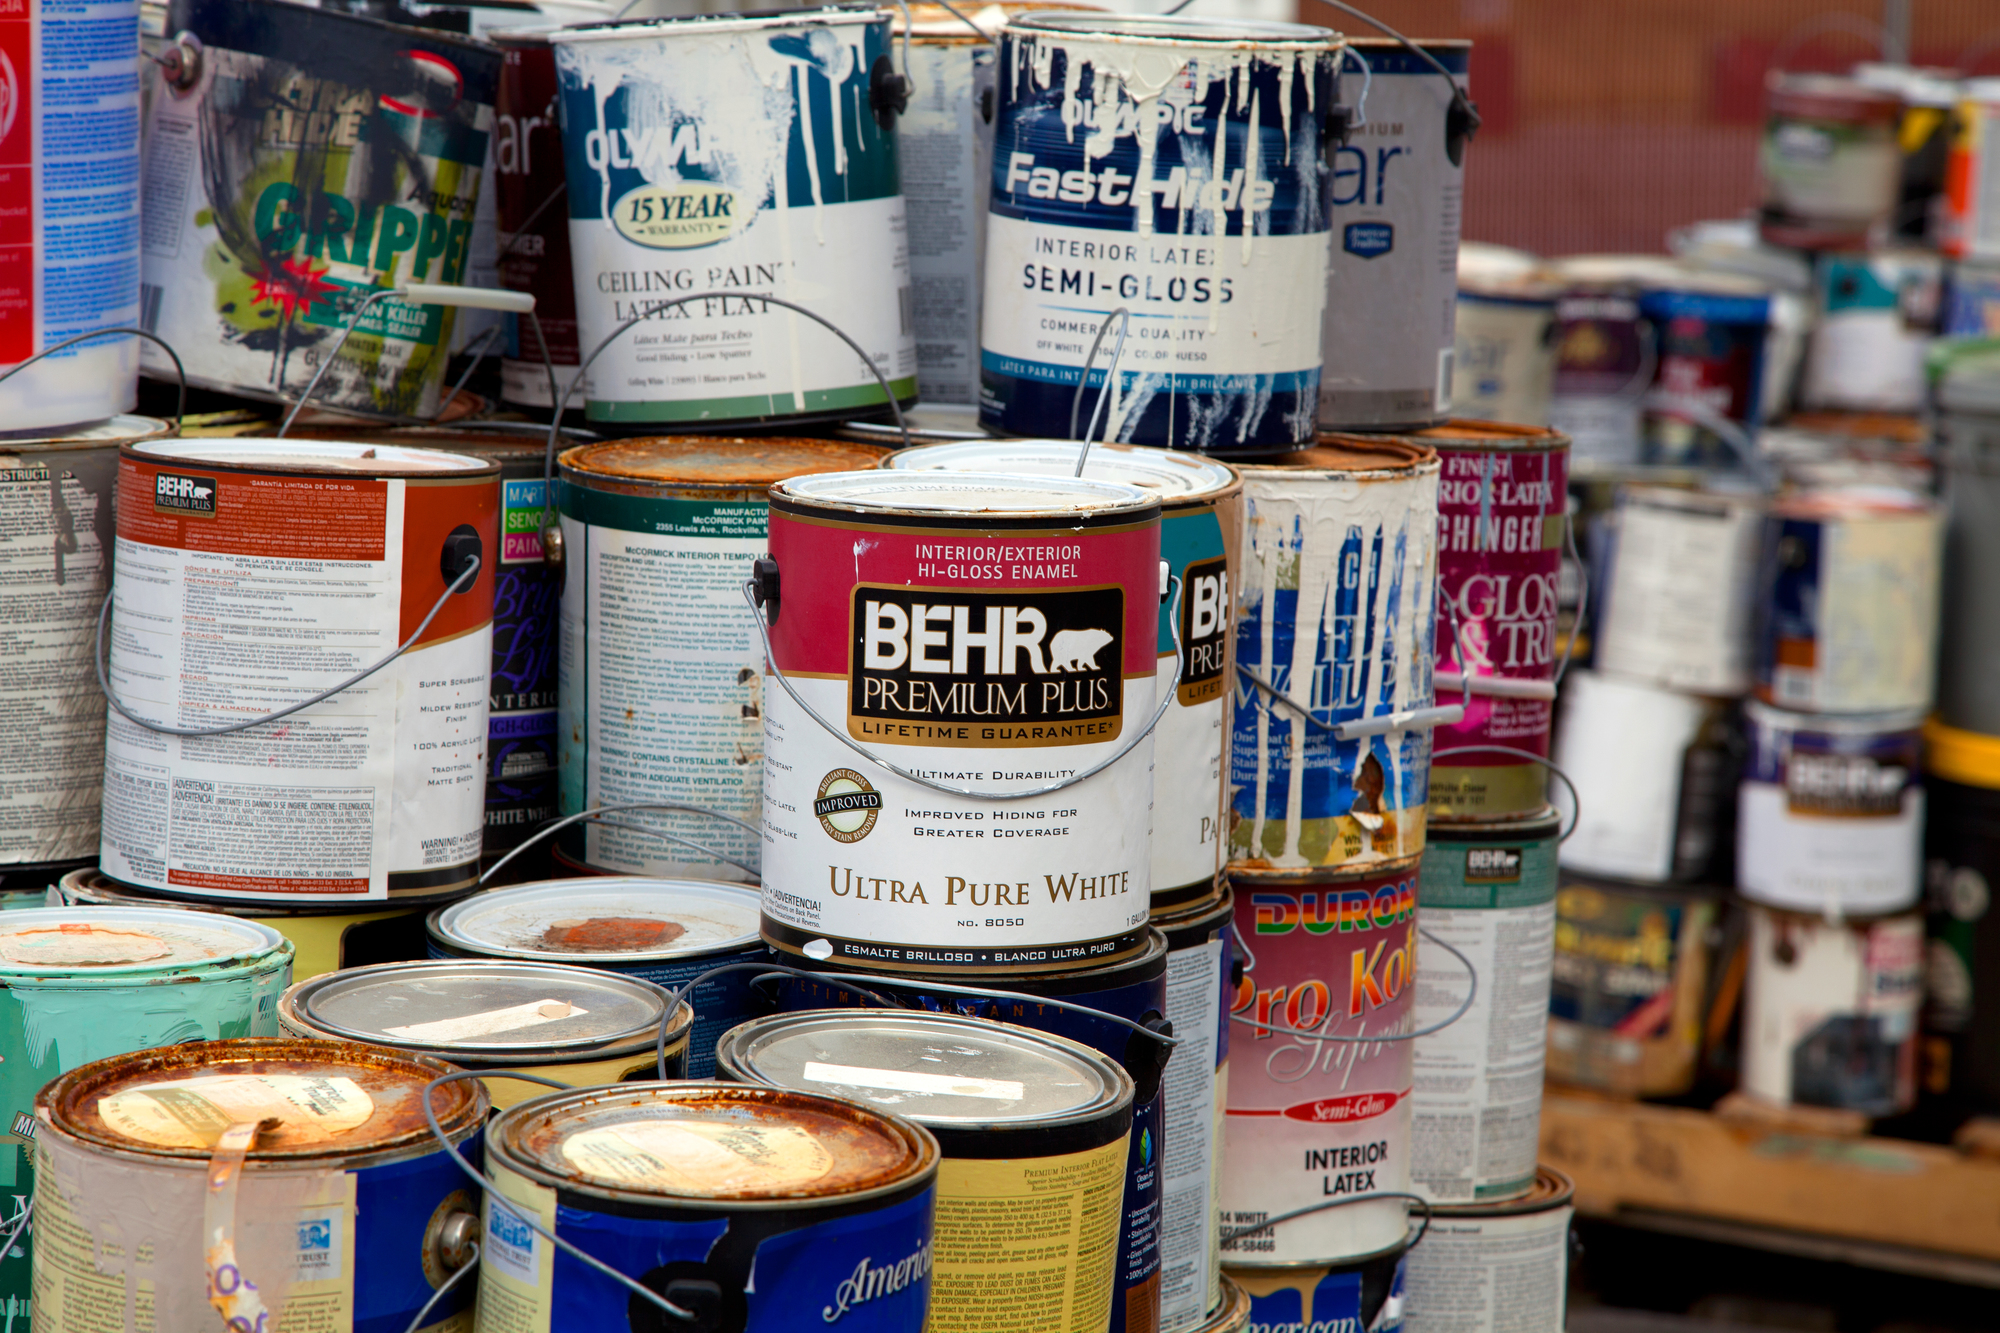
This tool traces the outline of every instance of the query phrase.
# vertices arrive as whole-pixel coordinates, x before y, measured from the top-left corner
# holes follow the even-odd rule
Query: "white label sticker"
[[[488,1201],[485,1232],[486,1243],[481,1255],[482,1262],[523,1283],[533,1286],[539,1282],[536,1254],[539,1239],[527,1222],[513,1211]]]
[[[803,1076],[806,1080],[832,1085],[964,1096],[1018,1102],[1025,1094],[1024,1084],[1018,1081],[991,1079],[809,1062],[804,1067]]]
[[[563,1158],[579,1172],[616,1183],[661,1188],[677,1193],[708,1196],[796,1188],[820,1179],[833,1167],[833,1155],[808,1132],[793,1126],[760,1126],[731,1121],[638,1120],[582,1131],[563,1142]]]
[[[458,1017],[383,1029],[384,1034],[409,1040],[442,1043],[519,1030],[586,1014],[590,1011],[560,999],[548,998],[527,1003]]]
[[[109,1129],[128,1138],[165,1147],[211,1148],[229,1125],[275,1118],[283,1123],[260,1141],[295,1146],[326,1141],[359,1127],[374,1113],[372,1098],[349,1078],[270,1074],[266,1075],[213,1075],[132,1087],[99,1100],[98,1113]]]

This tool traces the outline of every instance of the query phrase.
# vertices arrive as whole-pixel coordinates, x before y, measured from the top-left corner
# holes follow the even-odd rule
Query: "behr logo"
[[[850,769],[838,768],[828,773],[819,785],[813,805],[813,813],[829,836],[840,843],[855,843],[866,837],[876,824],[882,802],[881,797],[864,776]]]
[[[1486,848],[1475,847],[1467,849],[1464,876],[1467,881],[1485,883],[1518,881],[1521,873],[1521,853],[1517,848],[1497,847]]]
[[[178,514],[211,515],[216,514],[217,484],[214,478],[160,472],[156,474],[155,489],[155,511]]]

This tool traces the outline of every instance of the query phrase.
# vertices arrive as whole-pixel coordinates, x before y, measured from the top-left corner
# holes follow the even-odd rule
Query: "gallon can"
[[[1415,1041],[1413,1188],[1435,1203],[1484,1203],[1516,1197],[1534,1187],[1556,917],[1558,816],[1548,809],[1527,819],[1476,825],[1437,825],[1429,832],[1417,898],[1424,929],[1468,958],[1477,983],[1469,988],[1465,965],[1430,938],[1421,942],[1418,959],[1425,984],[1417,991],[1413,1022],[1419,1030],[1450,1024]],[[1452,1022],[1471,989],[1473,1006]]]
[[[1403,1197],[1411,1188],[1413,1053],[1409,1033],[1416,986],[1418,866],[1410,860],[1357,874],[1289,879],[1233,877],[1236,940],[1248,963],[1231,998],[1236,1025],[1228,1090],[1221,1203],[1224,1264],[1326,1264],[1375,1255],[1404,1244],[1407,1203]]]
[[[935,1135],[944,1156],[937,1173],[937,1228],[928,1329],[968,1333],[1008,1333],[1033,1324],[1063,1333],[1157,1328],[1155,1311],[1133,1303],[1143,1295],[1157,1302],[1157,1277],[1135,1292],[1111,1262],[1127,1148],[1154,1161],[1159,1145],[1132,1120],[1132,1082],[1112,1061],[1075,1042],[981,1019],[935,1015],[808,1011],[748,1023],[727,1034],[717,1058],[724,1075],[743,1082],[831,1095],[907,1117]]]
[[[883,90],[891,72],[889,17],[871,6],[831,6],[751,16],[722,13],[554,30],[580,343],[587,353],[629,320],[647,316],[596,361],[587,386],[589,420],[618,424],[699,423],[702,428],[846,418],[861,410],[889,412],[878,380],[834,334],[807,317],[758,298],[769,295],[807,307],[842,327],[879,369],[899,402],[915,401],[916,371],[904,202],[899,188],[895,113]],[[722,295],[663,310],[659,302],[704,291]]]
[[[1763,422],[1776,360],[1774,332],[1788,319],[1769,280],[1740,273],[1682,264],[1669,266],[1646,281],[1639,308],[1654,331],[1659,366],[1645,410],[1640,462],[1653,465],[1705,466],[1745,462],[1740,449],[1707,420],[1713,416],[1753,435]]]
[[[1441,664],[1435,690],[1442,697],[1459,696],[1460,682],[1470,677],[1472,699],[1462,722],[1437,729],[1435,748],[1499,746],[1547,757],[1555,703],[1535,689],[1554,677],[1569,455],[1569,439],[1547,428],[1456,421],[1420,432],[1413,438],[1436,449],[1440,457],[1438,569],[1442,609],[1435,632]],[[1521,756],[1474,749],[1432,764],[1429,786],[1430,820],[1505,818],[1539,810],[1546,800],[1544,768]]]
[[[615,973],[675,991],[702,973],[727,964],[763,961],[766,956],[758,938],[758,893],[752,888],[714,881],[597,877],[526,884],[487,892],[431,914],[429,954],[436,958],[502,959],[569,964]],[[738,971],[711,978],[685,994],[694,1011],[687,1064],[690,1077],[711,1077],[716,1038],[734,1024],[767,1011],[750,988],[754,973]]]
[[[1636,464],[1639,459],[1644,399],[1657,373],[1657,339],[1640,310],[1638,286],[1632,275],[1595,257],[1582,257],[1582,263],[1553,259],[1548,267],[1562,290],[1555,307],[1555,368],[1548,423],[1572,439],[1576,462],[1611,466]]]
[[[546,340],[546,363],[531,320],[507,313],[500,396],[510,403],[553,409],[548,373],[553,367],[557,394],[568,388],[577,376],[583,351],[579,346],[576,293],[572,273],[568,210],[558,199],[566,188],[554,51],[546,29],[513,28],[496,31],[488,38],[505,53],[497,91],[495,140],[491,151],[498,250],[497,275],[503,289],[533,294],[542,338]],[[588,391],[581,390],[571,397],[571,408],[581,407]]]
[[[1247,1298],[1250,1308],[1245,1330],[1250,1333],[1390,1333],[1403,1327],[1408,1247],[1400,1242],[1380,1253],[1334,1264],[1314,1263],[1232,1266],[1226,1274]]]
[[[1991,192],[1996,157],[2000,157],[2000,78],[1976,78],[1962,82],[1948,161],[1939,240],[1944,254],[1959,259],[2000,259],[2000,211]]]
[[[1766,525],[1756,594],[1760,617],[1756,641],[1757,697],[1780,707],[1831,713],[1923,711],[1932,703],[1936,673],[1943,528],[1942,508],[1929,498],[1903,491],[1859,489],[1786,495],[1773,503]]]
[[[1103,439],[1219,454],[1287,449],[1312,440],[1312,403],[1318,388],[1329,223],[1322,194],[1330,179],[1325,148],[1342,40],[1328,28],[1248,20],[1065,13],[1014,17],[1001,33],[981,343],[981,422],[997,434],[1070,437],[1072,404],[1091,344],[1113,310],[1128,309],[1133,325],[1114,377],[1114,329],[1087,372],[1090,387],[1109,391]]]
[[[1456,417],[1538,426],[1548,424],[1556,361],[1555,316],[1562,288],[1543,273],[1533,255],[1492,245],[1465,243],[1459,247],[1450,410]]]
[[[1157,497],[1132,486],[1097,481],[894,470],[806,477],[771,487],[771,552],[782,615],[765,592],[774,668],[783,678],[765,683],[764,940],[781,954],[892,971],[1042,973],[1116,961],[1146,948],[1159,605],[1166,586]],[[924,787],[888,769],[888,762],[961,791],[1000,794],[971,796]],[[1030,794],[1078,774],[1085,780],[1042,795]]]
[[[1236,471],[1225,463],[1181,453],[1116,445],[1091,447],[1083,475],[1086,479],[1135,485],[1161,501],[1161,556],[1182,585],[1176,622],[1173,598],[1161,605],[1158,638],[1158,691],[1174,690],[1174,702],[1155,730],[1154,771],[1174,775],[1174,781],[1155,784],[1152,839],[1151,902],[1156,909],[1211,898],[1222,862],[1224,714],[1231,673],[1230,608],[1242,529],[1242,487]],[[885,468],[1073,477],[1079,445],[1054,441],[991,441],[902,450],[884,459]]]
[[[1750,913],[1750,959],[1745,983],[1741,1088],[1745,1093],[1770,1103],[1835,1107],[1883,1118],[1911,1109],[1916,1095],[1917,1017],[1922,998],[1924,925],[1922,914],[1831,920],[1752,906]]]
[[[1767,501],[1757,495],[1628,484],[1620,486],[1608,528],[1610,547],[1603,569],[1593,662],[1606,673],[1690,693],[1715,696],[1748,694],[1752,683],[1752,604]]]
[[[1332,726],[1429,706],[1435,649],[1439,463],[1435,450],[1412,442],[1331,436],[1321,446],[1243,468],[1246,509],[1243,568],[1236,590],[1236,679],[1229,754],[1230,858],[1280,872],[1351,869],[1414,857],[1422,850],[1431,738],[1428,730],[1401,728],[1348,740],[1335,739]],[[1290,701],[1287,707],[1243,674],[1246,669]]]
[[[2000,986],[1992,979],[2000,975],[2000,911],[1994,911],[1993,885],[2000,882],[2000,741],[1930,721],[1925,725],[1928,819],[1925,832],[1928,920],[1924,984],[1922,1092],[1978,1114],[2000,1113]]]
[[[678,1288],[719,1303],[720,1317],[746,1333],[776,1333],[812,1320],[864,1333],[921,1333],[933,1286],[932,1218],[939,1177],[939,1142],[915,1123],[834,1097],[766,1088],[694,1083],[651,1084],[547,1094],[505,1110],[489,1126],[487,1166],[510,1210],[486,1198],[478,1305],[482,1325],[579,1333],[657,1322],[624,1287],[586,1270],[520,1221],[523,1213],[623,1274],[673,1298]]]
[[[137,0],[88,0],[80,6],[35,0],[11,6],[0,22],[0,215],[7,219],[4,248],[0,248],[0,371],[73,336],[135,323],[139,312],[140,162],[139,11]],[[135,406],[137,359],[133,337],[106,337],[78,345],[13,376],[0,390],[0,409],[9,431],[41,431],[102,421]]]
[[[1840,715],[1791,713],[1752,701],[1745,706],[1750,755],[1739,791],[1737,887],[1745,897],[1759,904],[1832,917],[1902,912],[1920,899],[1924,798],[1920,777],[1921,713]]]
[[[501,60],[486,42],[275,0],[174,0],[167,27],[191,33],[200,46],[179,86],[170,80],[151,103],[144,180],[147,214],[140,323],[177,349],[190,382],[267,401],[297,398],[328,356],[355,303],[379,289],[411,282],[458,283],[465,273]],[[431,418],[437,411],[451,342],[452,309],[393,297],[372,304],[315,389],[315,403],[365,415]],[[172,378],[173,363],[150,342],[141,354],[148,375]]]
[[[755,824],[759,816],[763,734],[762,655],[741,587],[768,546],[765,487],[786,477],[874,465],[882,451],[861,445],[777,438],[668,437],[579,446],[562,453],[557,497],[566,551],[559,640],[559,799],[564,816],[614,802],[671,801],[698,804]],[[586,823],[561,834],[558,853],[575,865],[614,873],[742,877],[749,873],[696,850],[621,829]],[[638,812],[623,817],[749,861],[756,837],[732,824],[682,813]]]
[[[1412,1248],[1407,1261],[1404,1333],[1564,1333],[1574,1187],[1569,1178],[1546,1166],[1536,1169],[1527,1195],[1511,1201],[1435,1207],[1422,1243]]]
[[[156,442],[123,448],[119,466],[118,559],[108,677],[126,709],[160,726],[207,727],[248,720],[300,702],[387,657],[446,599],[421,641],[382,670],[324,702],[262,728],[215,737],[168,737],[115,715],[107,734],[102,865],[106,875],[126,886],[188,897],[290,902],[449,898],[472,886],[482,843],[482,783],[500,492],[497,466],[431,450],[323,442],[235,439]],[[463,552],[479,554],[482,568],[465,592],[445,597]]]
[[[1457,264],[1461,231],[1465,151],[1470,138],[1453,87],[1467,88],[1471,46],[1470,41],[1421,41],[1427,61],[1391,38],[1367,38],[1349,44],[1370,71],[1364,122],[1353,125],[1348,141],[1335,151],[1328,197],[1333,230],[1318,419],[1322,429],[1411,429],[1443,421],[1452,400]],[[1343,67],[1350,80],[1359,62],[1350,58]],[[1432,62],[1450,72],[1449,83]]]
[[[1185,1333],[1205,1327],[1204,1316],[1222,1314],[1231,1299],[1220,1279],[1219,1215],[1234,956],[1234,898],[1226,883],[1219,898],[1169,914],[1154,913],[1155,928],[1167,938],[1166,1015],[1180,1043],[1166,1069],[1164,1092],[1165,1149],[1162,1155],[1161,1333]]]
[[[1937,716],[1947,726],[1983,735],[2000,735],[2000,683],[1991,665],[2000,658],[2000,597],[1992,589],[1990,571],[2000,567],[2000,342],[1942,343],[1932,357],[1930,371],[1936,405],[1937,446],[1946,519]]]
[[[1860,249],[1886,240],[1901,195],[1902,161],[1897,132],[1903,106],[1899,95],[1850,78],[1825,73],[1772,73],[1766,96],[1767,117],[1759,155],[1764,187],[1759,229],[1766,243],[1796,249]]]
[[[426,1123],[421,1105],[426,1084],[453,1070],[439,1061],[356,1043],[266,1039],[199,1042],[101,1059],[62,1075],[35,1097],[38,1229],[33,1317],[48,1329],[214,1328],[220,1307],[234,1320],[355,1333],[406,1328],[452,1273],[472,1258],[469,1243],[476,1235],[478,1196]],[[440,1087],[429,1099],[445,1138],[475,1163],[489,1102],[476,1081]],[[470,1327],[471,1285],[463,1282],[439,1300],[422,1329],[443,1333]],[[219,1186],[235,1175],[226,1223],[212,1230],[211,1179]],[[212,1307],[210,1291],[227,1291]]]
[[[1800,393],[1802,408],[1915,414],[1925,403],[1924,363],[1937,317],[1943,266],[1937,256],[1926,251],[1900,250],[1871,253],[1834,253],[1820,256],[1814,270],[1820,314],[1811,334]]]

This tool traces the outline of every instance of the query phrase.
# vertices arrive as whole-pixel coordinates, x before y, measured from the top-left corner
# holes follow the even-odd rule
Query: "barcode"
[[[140,305],[140,327],[149,333],[156,332],[163,293],[162,286],[142,283]]]
[[[913,302],[912,287],[904,286],[898,289],[898,302],[900,326],[899,330],[900,336],[910,336],[913,329]]]

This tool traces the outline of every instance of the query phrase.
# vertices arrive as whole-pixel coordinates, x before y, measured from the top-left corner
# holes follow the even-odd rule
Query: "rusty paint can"
[[[1564,1333],[1574,1185],[1568,1177],[1546,1166],[1539,1166],[1525,1196],[1504,1202],[1436,1206],[1421,1244],[1412,1248],[1407,1259],[1403,1329],[1407,1333],[1498,1333],[1503,1329],[1527,1333]]]

